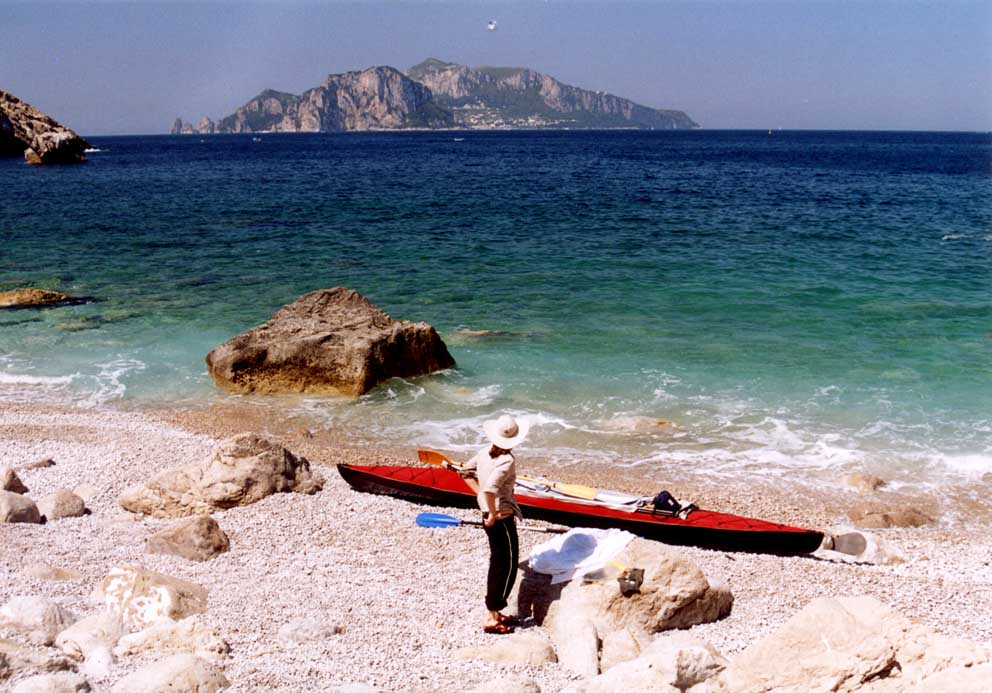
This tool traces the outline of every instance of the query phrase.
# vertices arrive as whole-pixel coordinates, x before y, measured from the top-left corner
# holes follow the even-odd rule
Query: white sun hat
[[[529,423],[525,420],[519,420],[509,415],[502,415],[497,419],[484,422],[483,429],[486,435],[491,442],[502,449],[509,450],[524,441],[529,430]]]

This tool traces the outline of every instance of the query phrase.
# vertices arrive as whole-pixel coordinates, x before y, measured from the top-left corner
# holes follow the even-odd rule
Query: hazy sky
[[[85,135],[167,132],[174,118],[223,117],[266,87],[296,93],[319,84],[327,74],[385,64],[404,70],[429,56],[472,65],[528,66],[580,87],[608,91],[650,106],[684,110],[705,128],[992,130],[992,0],[794,1],[711,0],[679,1],[540,0],[435,2],[370,0],[366,2],[61,2],[0,0],[0,89],[8,90]],[[490,19],[499,23],[496,32],[486,30]]]

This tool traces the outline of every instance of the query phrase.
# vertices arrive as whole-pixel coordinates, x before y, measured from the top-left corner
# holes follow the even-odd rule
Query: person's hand
[[[496,513],[487,513],[483,519],[483,523],[484,527],[488,529],[493,527],[496,521]]]

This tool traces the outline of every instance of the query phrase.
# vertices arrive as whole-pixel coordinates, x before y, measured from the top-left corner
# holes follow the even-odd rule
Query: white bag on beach
[[[576,528],[534,547],[530,555],[529,562],[531,569],[552,576],[551,584],[555,584],[577,578],[600,569],[625,548],[630,541],[637,537],[633,534],[624,530],[614,529],[607,530],[584,528]]]

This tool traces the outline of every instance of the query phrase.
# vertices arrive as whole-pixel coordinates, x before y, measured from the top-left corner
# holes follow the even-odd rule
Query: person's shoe
[[[501,622],[491,625],[487,625],[483,627],[484,633],[501,635],[513,633],[515,629],[513,627]]]
[[[519,617],[512,615],[505,615],[501,613],[499,616],[499,623],[511,627],[517,627],[521,625],[521,621]]]

